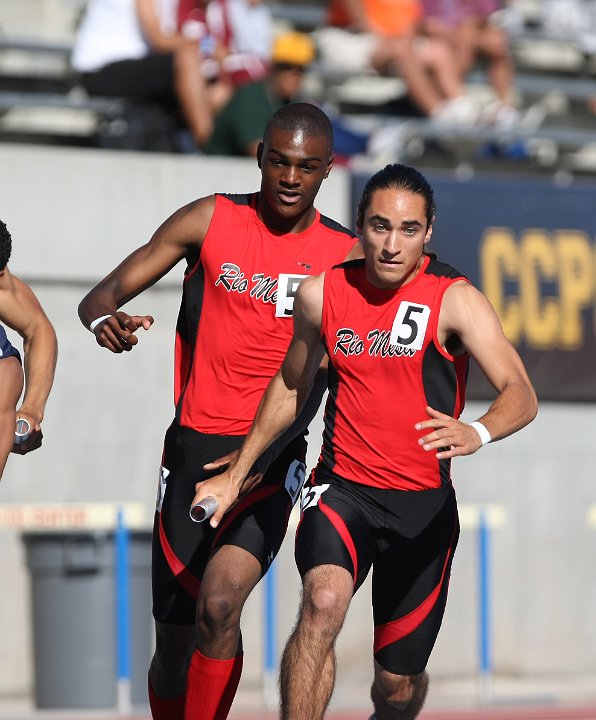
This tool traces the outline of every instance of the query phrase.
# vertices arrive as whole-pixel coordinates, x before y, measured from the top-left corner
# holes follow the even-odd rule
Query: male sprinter
[[[458,272],[426,252],[436,214],[432,188],[418,170],[402,165],[389,165],[369,179],[358,207],[357,226],[363,237],[364,259],[345,263],[301,284],[294,307],[294,336],[282,366],[269,385],[243,447],[226,473],[198,485],[194,503],[209,495],[218,497],[220,505],[210,524],[216,527],[235,498],[255,457],[292,422],[311,386],[321,358],[328,352],[330,388],[326,409],[323,447],[319,463],[302,496],[302,517],[296,540],[296,561],[303,580],[303,597],[298,622],[286,646],[281,666],[282,720],[322,720],[335,683],[335,643],[353,595],[373,567],[374,673],[371,695],[377,720],[411,720],[419,715],[427,693],[428,677],[425,669],[443,618],[451,565],[459,533],[457,506],[450,471],[451,458],[476,452],[485,442],[499,440],[521,429],[536,416],[537,398],[517,352],[505,336],[490,302]],[[468,359],[472,355],[499,394],[480,420],[466,425],[458,419],[464,405]]]
[[[297,103],[282,107],[271,117],[256,155],[262,178],[260,192],[246,195],[214,195],[196,200],[175,212],[143,247],[138,248],[84,298],[79,307],[81,322],[95,333],[98,343],[114,352],[129,351],[138,341],[134,331],[149,328],[154,319],[149,316],[131,316],[116,309],[158,280],[184,257],[187,264],[176,342],[176,417],[166,434],[154,534],[153,577],[153,611],[156,623],[156,649],[149,673],[150,701],[154,720],[222,720],[227,717],[240,677],[242,662],[240,616],[245,601],[278,552],[286,530],[289,513],[300,490],[305,470],[304,419],[268,471],[258,489],[243,498],[216,533],[207,523],[195,524],[188,516],[196,482],[208,477],[202,466],[238,448],[249,427],[267,383],[280,366],[291,338],[293,297],[299,282],[345,259],[358,244],[355,235],[315,210],[314,200],[333,163],[331,126],[325,114],[311,104]],[[315,412],[321,395],[312,404]]]

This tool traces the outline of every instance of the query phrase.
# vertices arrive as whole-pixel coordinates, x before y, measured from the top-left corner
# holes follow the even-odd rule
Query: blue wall
[[[588,183],[559,187],[549,181],[511,176],[503,178],[477,176],[467,181],[458,181],[451,176],[427,173],[434,190],[437,212],[431,247],[443,261],[448,262],[462,272],[488,296],[498,313],[506,333],[521,354],[541,400],[596,401],[596,184]],[[487,399],[493,393],[472,363],[469,388],[469,397]],[[367,176],[354,176],[353,181],[353,201],[356,206]]]

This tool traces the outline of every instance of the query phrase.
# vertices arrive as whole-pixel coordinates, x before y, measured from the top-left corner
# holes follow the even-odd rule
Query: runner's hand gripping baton
[[[26,441],[30,434],[31,426],[28,420],[24,418],[18,418],[16,422],[15,437],[14,444],[20,444]]]
[[[217,510],[219,506],[219,503],[216,497],[209,496],[191,506],[190,511],[190,517],[195,522],[202,522],[212,516]]]

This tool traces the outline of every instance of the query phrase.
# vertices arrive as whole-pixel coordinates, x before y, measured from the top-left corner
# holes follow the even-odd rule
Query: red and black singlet
[[[257,193],[248,195],[216,195],[215,210],[196,265],[187,269],[176,336],[175,383],[176,416],[180,424],[204,433],[239,435],[247,433],[265,388],[284,358],[293,330],[291,318],[294,296],[299,283],[306,276],[318,274],[345,259],[357,239],[350,231],[318,212],[312,225],[301,233],[280,235],[271,232],[256,215]]]
[[[429,406],[458,418],[464,407],[468,356],[454,357],[441,348],[437,338],[437,326],[443,295],[450,285],[464,278],[453,268],[438,261],[432,256],[425,256],[420,270],[414,279],[397,290],[375,289],[366,279],[363,259],[349,262],[326,272],[321,333],[330,358],[329,395],[325,412],[325,427],[320,464],[341,477],[362,484],[382,488],[413,490],[435,488],[450,482],[450,462],[437,460],[434,452],[425,452],[417,442],[422,433],[414,428],[415,423],[428,418],[425,408]]]

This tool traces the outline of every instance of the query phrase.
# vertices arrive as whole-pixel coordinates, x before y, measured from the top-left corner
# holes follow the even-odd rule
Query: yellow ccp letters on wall
[[[501,320],[505,333],[512,343],[517,344],[523,341],[530,349],[541,350],[559,349],[568,351],[579,350],[584,345],[586,333],[596,332],[596,311],[591,327],[582,312],[596,307],[596,248],[586,233],[576,230],[558,230],[528,229],[523,231],[518,240],[510,229],[495,227],[486,229],[480,244],[480,273],[481,289],[490,300]]]

